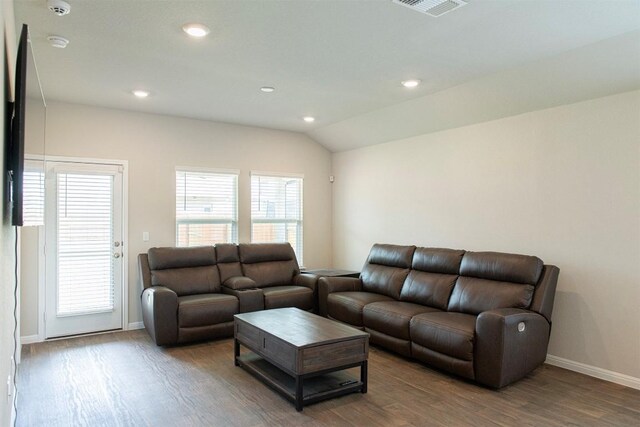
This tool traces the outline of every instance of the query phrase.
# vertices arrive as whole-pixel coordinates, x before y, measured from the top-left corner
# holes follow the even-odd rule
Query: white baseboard
[[[127,330],[131,330],[142,329],[144,328],[144,325],[142,321],[138,321],[140,322],[133,322],[128,324]]]
[[[640,390],[640,378],[638,378],[597,367],[566,359],[548,354],[545,363],[580,373],[607,381],[622,385],[631,388]]]
[[[27,336],[22,336],[20,337],[20,341],[21,345],[30,344],[40,342],[42,341],[39,336],[40,335],[31,335]]]

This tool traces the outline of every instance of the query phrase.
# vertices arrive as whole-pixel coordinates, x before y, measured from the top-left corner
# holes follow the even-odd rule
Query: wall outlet
[[[143,241],[149,241],[149,233],[148,231],[145,231],[142,233]]]

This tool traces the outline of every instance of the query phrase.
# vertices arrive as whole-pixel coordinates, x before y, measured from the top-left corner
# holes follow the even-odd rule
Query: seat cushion
[[[410,339],[409,327],[409,323],[412,317],[422,313],[438,311],[437,309],[418,304],[396,301],[381,301],[368,304],[363,308],[363,322],[365,327],[369,328],[393,337],[408,340]]]
[[[233,315],[239,313],[239,301],[235,296],[223,294],[201,294],[178,297],[178,323],[180,328],[189,327],[195,327],[212,325],[225,322],[233,321]]]
[[[468,314],[451,312],[432,312],[417,315],[412,318],[410,322],[410,333],[411,341],[436,352],[467,361],[473,360],[473,347],[475,331],[476,316]]]
[[[379,294],[367,292],[336,292],[328,295],[327,302],[327,310],[329,317],[356,326],[363,326],[363,308],[368,304],[381,301],[395,301],[387,296]]]
[[[264,301],[264,305],[265,309],[281,308],[288,307],[296,307],[303,310],[310,310],[314,308],[314,298],[313,291],[307,287],[286,285],[288,286],[274,286],[263,289]]]

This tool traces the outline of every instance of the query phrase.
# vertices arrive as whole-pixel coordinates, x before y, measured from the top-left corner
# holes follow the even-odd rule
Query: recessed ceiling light
[[[145,98],[149,96],[149,92],[144,90],[133,90],[132,93],[135,96],[139,98]]]
[[[404,87],[409,88],[413,88],[417,87],[420,83],[421,81],[416,79],[412,79],[410,80],[406,80],[401,82]]]
[[[182,30],[190,36],[196,38],[201,38],[205,36],[210,32],[209,28],[202,24],[193,23],[191,24],[187,24],[183,25]]]
[[[263,92],[268,93],[274,92],[275,88],[273,87],[264,86],[263,88],[262,86],[260,90]]]
[[[315,121],[315,118],[311,116],[307,116],[303,117],[303,120],[308,123],[311,123]]]

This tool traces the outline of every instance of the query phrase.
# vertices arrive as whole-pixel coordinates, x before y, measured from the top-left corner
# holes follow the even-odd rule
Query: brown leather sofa
[[[559,270],[555,265],[545,265],[538,257],[491,252],[470,252],[459,250],[376,244],[372,249],[359,278],[321,277],[318,284],[320,314],[369,331],[371,342],[406,356],[414,358],[444,370],[495,388],[503,387],[523,377],[545,361],[551,325],[551,316]]]
[[[157,345],[169,345],[201,340],[233,336],[233,314],[277,307],[296,307],[306,310],[315,310],[317,276],[300,273],[294,251],[288,243],[270,244],[228,244],[187,248],[165,247],[149,249],[148,253],[138,255],[139,274],[143,289],[142,302],[143,324]]]

